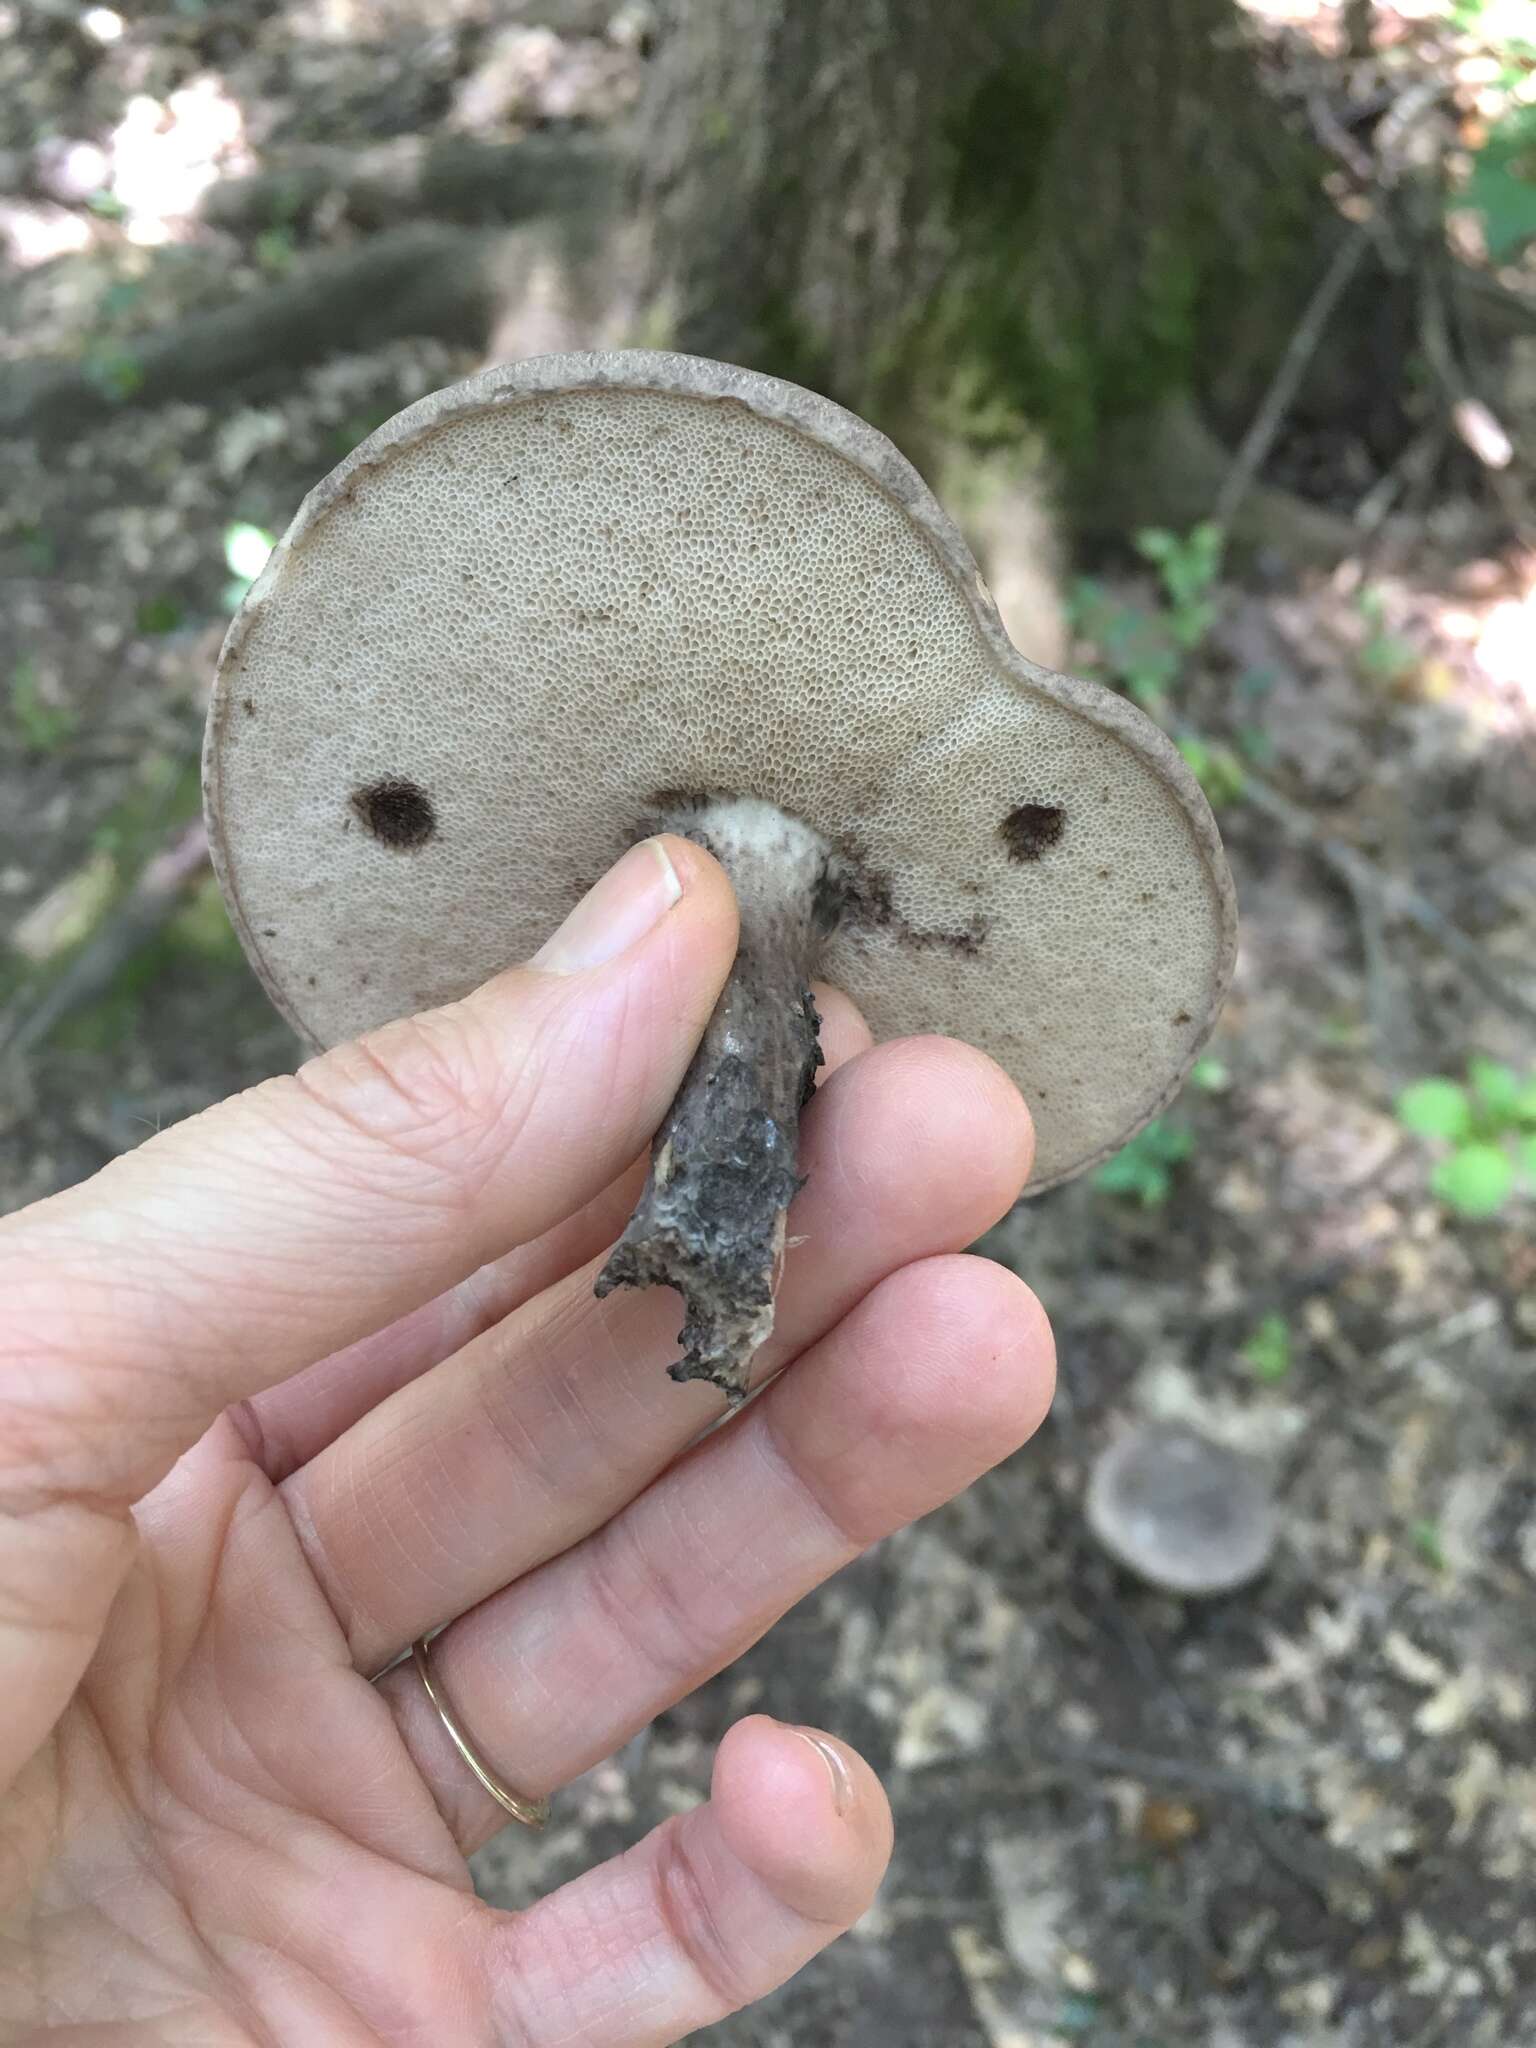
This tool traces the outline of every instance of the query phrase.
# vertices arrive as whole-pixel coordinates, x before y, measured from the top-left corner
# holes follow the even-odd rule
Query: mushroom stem
[[[822,836],[770,804],[750,798],[672,806],[659,823],[705,846],[728,870],[737,898],[741,930],[735,962],[685,1077],[655,1137],[649,1176],[634,1215],[595,1285],[599,1297],[619,1286],[671,1285],[684,1297],[683,1357],[669,1368],[675,1380],[710,1380],[735,1404],[746,1395],[752,1359],[772,1329],[788,1204],[802,1183],[796,1169],[799,1118],[822,1062],[810,978],[831,917],[833,856]]]

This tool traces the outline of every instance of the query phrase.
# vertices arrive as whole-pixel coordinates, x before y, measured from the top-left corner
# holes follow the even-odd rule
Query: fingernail
[[[631,848],[583,897],[556,932],[534,956],[531,965],[552,973],[573,974],[596,968],[620,954],[648,933],[681,897],[683,887],[660,839],[648,839]]]
[[[802,1727],[793,1727],[790,1731],[814,1750],[822,1759],[831,1778],[835,1810],[841,1815],[847,1813],[853,1804],[856,1796],[853,1779],[845,1760],[837,1748],[822,1735]]]

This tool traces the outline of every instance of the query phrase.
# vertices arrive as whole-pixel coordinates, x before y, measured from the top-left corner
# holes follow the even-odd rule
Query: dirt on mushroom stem
[[[798,1125],[822,1061],[811,981],[822,940],[837,919],[839,862],[825,839],[802,821],[759,799],[668,796],[649,828],[681,834],[708,849],[726,869],[736,893],[741,930],[735,962],[686,1075],[655,1137],[648,1180],[633,1216],[595,1285],[599,1297],[619,1286],[672,1285],[684,1299],[683,1356],[669,1370],[677,1380],[707,1379],[737,1405],[748,1392],[752,1360],[773,1329],[775,1292],[784,1254],[786,1210],[802,1182],[797,1170]]]

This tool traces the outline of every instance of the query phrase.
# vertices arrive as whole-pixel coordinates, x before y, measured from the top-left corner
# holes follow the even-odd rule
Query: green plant
[[[1160,529],[1145,529],[1136,536],[1136,548],[1157,571],[1160,601],[1151,608],[1118,597],[1096,578],[1078,579],[1068,604],[1074,626],[1099,647],[1109,679],[1150,712],[1159,712],[1182,671],[1186,657],[1202,644],[1215,620],[1213,593],[1221,565],[1222,537],[1219,528],[1206,522],[1182,536]]]
[[[1289,1321],[1277,1311],[1266,1315],[1240,1348],[1239,1355],[1255,1378],[1266,1383],[1277,1383],[1288,1376],[1292,1363],[1292,1340]]]
[[[9,699],[12,716],[27,750],[39,754],[55,753],[73,734],[78,727],[78,717],[71,707],[52,701],[43,694],[35,663],[28,657],[24,657],[14,666],[9,687]]]
[[[1431,1173],[1431,1190],[1450,1208],[1467,1218],[1486,1218],[1499,1212],[1522,1176],[1536,1187],[1536,1074],[1523,1079],[1504,1064],[1476,1055],[1469,1059],[1466,1084],[1443,1077],[1429,1077],[1411,1085],[1398,1096],[1395,1114],[1406,1129],[1445,1148]]]
[[[1442,1572],[1448,1567],[1439,1522],[1429,1518],[1416,1520],[1410,1527],[1408,1533],[1411,1544],[1422,1560],[1435,1571]]]
[[[160,635],[172,632],[182,624],[184,615],[181,605],[172,596],[162,593],[153,597],[142,600],[136,608],[136,626],[140,632],[152,635]]]
[[[1189,1074],[1190,1085],[1204,1092],[1220,1094],[1226,1092],[1231,1084],[1231,1074],[1225,1063],[1213,1054],[1203,1054],[1194,1062]]]
[[[114,403],[120,403],[132,396],[142,386],[144,373],[140,360],[129,350],[116,342],[98,342],[88,347],[81,357],[81,370],[88,382],[104,397]]]
[[[1188,652],[1201,646],[1215,620],[1213,593],[1220,572],[1224,542],[1221,528],[1212,522],[1202,522],[1183,536],[1161,529],[1145,529],[1135,536],[1137,551],[1157,569],[1170,630],[1177,645]]]
[[[238,965],[244,958],[242,947],[229,919],[222,894],[213,876],[209,874],[202,877],[165,928],[165,941],[171,948],[189,953],[203,960],[219,964]]]
[[[1093,1185],[1102,1192],[1131,1199],[1148,1209],[1161,1206],[1172,1191],[1172,1169],[1191,1155],[1195,1135],[1186,1125],[1159,1118],[1148,1125],[1093,1174]]]
[[[1246,787],[1247,777],[1243,763],[1232,750],[1218,743],[1210,743],[1195,735],[1185,735],[1177,741],[1178,747],[1214,809],[1219,809],[1241,797]]]
[[[1488,257],[1498,263],[1519,255],[1536,237],[1536,107],[1516,104],[1492,125],[1484,142],[1473,156],[1471,172],[1456,200],[1479,216]]]
[[[297,254],[297,238],[292,228],[284,223],[260,230],[255,239],[254,252],[258,266],[274,276],[282,276],[291,269]]]
[[[1418,655],[1412,645],[1387,627],[1385,616],[1385,601],[1380,590],[1366,585],[1357,596],[1356,608],[1366,628],[1366,634],[1358,653],[1358,665],[1363,675],[1372,680],[1392,684],[1404,679],[1418,664]]]
[[[94,827],[90,840],[94,850],[112,857],[123,877],[137,873],[164,844],[168,831],[197,815],[201,802],[199,765],[196,759],[179,758],[161,751],[141,756],[128,789]]]
[[[31,571],[39,575],[46,575],[56,566],[57,550],[52,536],[36,522],[25,521],[17,528],[17,540],[24,560]]]
[[[1074,627],[1098,646],[1109,680],[1149,711],[1159,709],[1179,674],[1182,661],[1160,612],[1151,612],[1118,598],[1095,578],[1079,578],[1070,593],[1069,610]]]

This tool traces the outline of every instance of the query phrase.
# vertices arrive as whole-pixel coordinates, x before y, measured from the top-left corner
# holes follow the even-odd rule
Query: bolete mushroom
[[[310,493],[234,620],[224,646],[205,750],[207,808],[217,870],[242,941],[279,1009],[316,1046],[459,995],[535,947],[594,878],[638,836],[671,829],[706,845],[728,868],[742,912],[736,968],[655,1144],[644,1196],[597,1286],[673,1284],[686,1304],[678,1378],[707,1378],[737,1398],[768,1328],[796,1171],[797,1121],[819,1061],[812,973],[846,987],[880,1036],[938,1030],[974,1041],[1015,1077],[1035,1113],[1039,1189],[1109,1154],[1169,1099],[1211,1028],[1231,971],[1236,933],[1232,887],[1209,808],[1182,758],[1147,717],[1106,689],[1039,669],[1010,646],[966,546],[913,469],[877,431],[825,399],[780,380],[679,354],[628,351],[548,357],[489,370],[415,403],[375,432]]]
[[[1117,1561],[1159,1590],[1189,1597],[1214,1597],[1234,1590],[1260,1575],[1270,1562],[1279,1529],[1274,1499],[1251,1464],[1238,1453],[1178,1424],[1146,1421],[1126,1428],[1099,1453],[1091,1472],[1086,1501],[1088,1523],[1103,1546]]]

